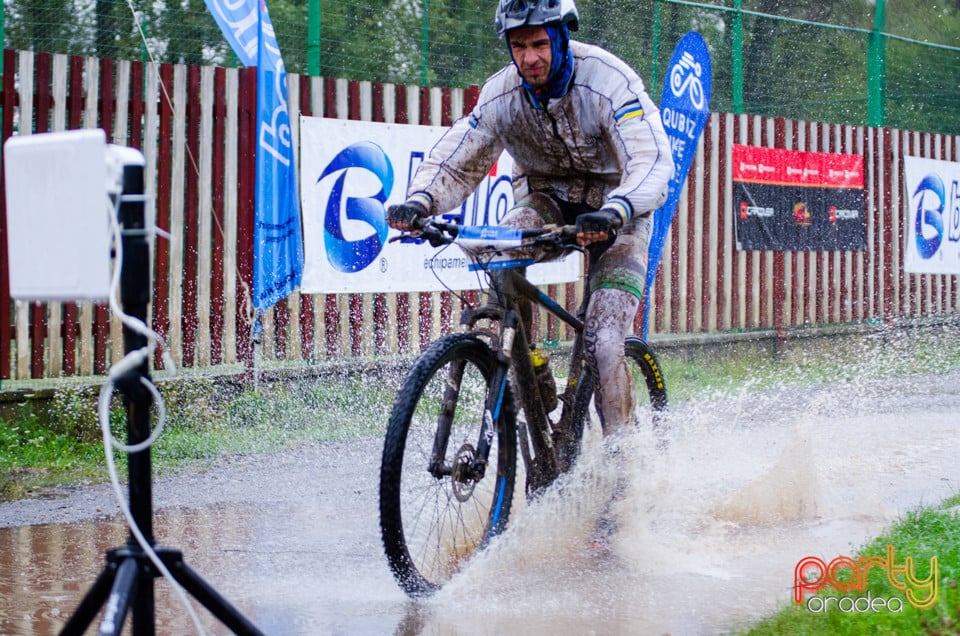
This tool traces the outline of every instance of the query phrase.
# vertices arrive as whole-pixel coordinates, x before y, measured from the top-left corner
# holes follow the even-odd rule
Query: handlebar
[[[432,217],[414,219],[413,225],[419,230],[390,238],[389,242],[408,240],[412,238],[426,240],[433,248],[454,243],[460,238],[475,240],[489,239],[496,240],[496,230],[514,232],[513,240],[519,239],[524,247],[531,246],[549,247],[559,250],[573,249],[583,251],[582,247],[576,243],[576,226],[548,224],[540,228],[513,229],[496,226],[472,226],[442,221]]]

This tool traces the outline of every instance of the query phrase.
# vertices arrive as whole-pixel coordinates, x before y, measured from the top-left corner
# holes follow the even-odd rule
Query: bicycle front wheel
[[[386,557],[398,583],[412,597],[434,592],[460,570],[467,559],[506,527],[514,490],[516,463],[516,426],[514,406],[507,381],[492,387],[498,361],[487,344],[472,334],[459,333],[447,336],[433,343],[418,359],[410,371],[394,405],[385,439],[380,472],[380,522]],[[483,454],[482,447],[489,444],[489,453]]]

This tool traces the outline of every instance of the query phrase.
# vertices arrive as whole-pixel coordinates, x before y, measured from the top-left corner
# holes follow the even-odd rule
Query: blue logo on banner
[[[336,171],[343,171],[333,184],[324,215],[324,244],[328,262],[337,271],[351,273],[362,270],[372,263],[384,246],[389,230],[384,213],[384,204],[392,190],[394,177],[392,165],[383,149],[371,142],[365,141],[349,146],[336,155],[320,176],[318,182]],[[362,168],[372,173],[378,180],[382,187],[380,191],[371,197],[349,197],[345,203],[345,213],[348,220],[365,222],[374,229],[374,233],[362,239],[351,241],[344,236],[341,224],[341,210],[344,206],[343,201],[344,185],[350,168]]]
[[[676,46],[668,68],[668,74],[662,95],[660,106],[664,126],[669,139],[675,166],[675,172],[669,183],[667,200],[654,214],[654,224],[648,254],[649,258],[645,292],[646,299],[643,320],[643,337],[646,338],[650,303],[649,297],[657,272],[662,252],[683,186],[695,155],[699,139],[708,119],[712,77],[710,58],[706,45],[699,33],[691,31],[685,34]]]
[[[943,235],[943,210],[945,198],[945,189],[942,181],[938,175],[927,175],[922,180],[914,193],[914,197],[920,195],[918,200],[915,221],[915,237],[918,254],[924,259],[929,259],[936,253],[940,246]],[[937,204],[935,208],[924,207],[924,202],[929,198],[924,194],[928,192],[936,197]],[[930,226],[936,233],[932,238],[925,238],[923,232],[924,226]]]
[[[268,308],[294,291],[300,284],[303,268],[303,248],[296,169],[294,164],[293,143],[286,93],[286,72],[266,6],[261,1],[258,44],[257,100],[256,203],[254,235],[254,266],[253,293],[254,307],[258,309]]]

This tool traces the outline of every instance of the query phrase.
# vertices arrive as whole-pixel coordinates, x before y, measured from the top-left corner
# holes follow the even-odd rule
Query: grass
[[[330,378],[303,385],[281,383],[237,392],[221,388],[212,378],[192,378],[187,382],[175,382],[161,385],[167,416],[163,433],[151,450],[153,465],[159,473],[201,467],[214,458],[228,455],[269,453],[315,441],[336,440],[383,435],[397,385],[388,378],[350,375]],[[107,479],[101,434],[95,411],[96,392],[86,388],[59,390],[47,417],[36,415],[25,404],[13,421],[0,420],[0,501],[45,495],[52,486],[98,483]],[[119,441],[126,441],[126,414],[118,398],[111,409],[112,432]],[[125,454],[114,453],[121,475],[125,475]]]
[[[949,501],[939,508],[918,510],[905,515],[884,534],[863,548],[853,559],[878,557],[884,565],[867,569],[866,589],[840,591],[828,584],[814,596],[807,597],[802,604],[793,603],[744,632],[744,636],[779,636],[887,634],[900,636],[960,634],[960,592],[957,587],[960,576],[960,513],[947,507],[953,502]],[[913,603],[905,591],[892,586],[887,575],[889,565],[888,546],[893,546],[894,564],[914,573],[917,581],[936,581],[936,591],[908,585],[906,590],[914,590]],[[837,578],[852,585],[852,568],[838,568]],[[866,598],[884,600],[868,610]],[[912,558],[912,566],[907,566],[907,557]],[[930,607],[925,606],[928,599],[933,601]]]
[[[737,343],[715,346],[692,351],[663,349],[658,354],[667,382],[671,401],[688,401],[712,395],[723,395],[735,390],[756,392],[788,386],[828,384],[882,379],[923,374],[943,374],[960,368],[960,330],[955,324],[935,327],[885,331],[855,337],[847,336],[824,339],[797,338],[783,342]]]
[[[66,483],[86,483],[103,478],[103,447],[62,432],[56,432],[43,425],[39,417],[26,408],[21,408],[14,422],[0,421],[0,500],[18,499],[35,490]]]

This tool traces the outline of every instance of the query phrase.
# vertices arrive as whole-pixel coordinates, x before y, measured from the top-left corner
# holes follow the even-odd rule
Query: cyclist
[[[495,19],[497,35],[506,40],[512,62],[486,80],[472,114],[456,122],[432,149],[411,182],[406,202],[388,208],[387,223],[396,230],[411,231],[416,218],[440,214],[460,206],[488,173],[504,148],[514,159],[513,185],[516,203],[500,222],[502,226],[530,228],[549,223],[576,223],[578,242],[592,250],[590,278],[592,294],[585,318],[586,361],[597,382],[596,401],[605,437],[622,432],[633,423],[633,392],[624,356],[624,340],[632,326],[644,288],[653,211],[664,202],[674,163],[658,109],[645,90],[642,80],[626,63],[604,49],[570,39],[570,31],[578,29],[579,15],[573,0],[500,0]]]

